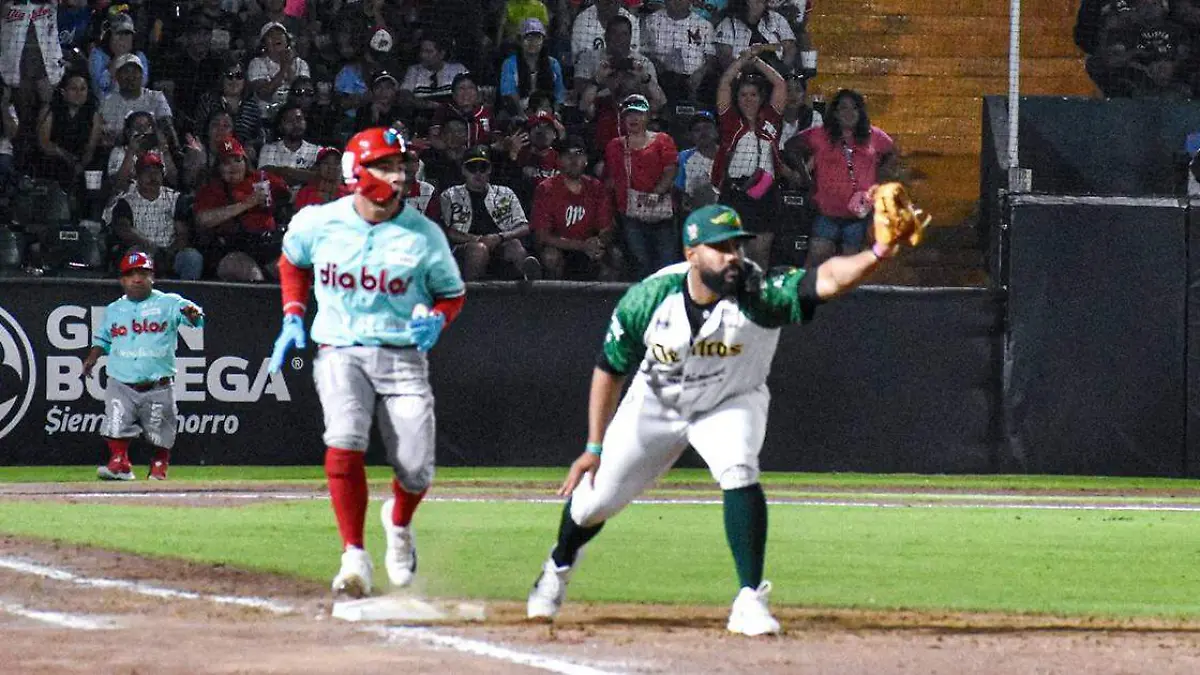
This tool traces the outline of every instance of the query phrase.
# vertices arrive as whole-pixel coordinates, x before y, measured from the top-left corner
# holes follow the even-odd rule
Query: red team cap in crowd
[[[135,168],[138,172],[147,167],[155,166],[163,168],[164,164],[162,157],[158,152],[148,151],[138,157],[135,164]]]
[[[542,109],[535,114],[529,115],[526,122],[527,126],[531,130],[542,124],[547,124],[554,125],[556,121],[555,115],[551,112]]]
[[[143,269],[152,272],[154,271],[154,264],[152,259],[144,253],[139,251],[133,251],[123,256],[120,263],[119,268],[120,274],[123,276],[134,270]]]
[[[320,164],[322,161],[331,156],[339,156],[343,153],[339,149],[332,147],[322,147],[318,152],[314,164]]]
[[[244,148],[240,142],[233,136],[221,142],[218,148],[218,153],[222,159],[233,158],[240,159],[244,159],[246,156]]]
[[[377,127],[359,132],[351,138],[342,157],[343,177],[349,186],[353,186],[357,192],[378,203],[387,202],[395,196],[396,191],[391,184],[376,177],[365,169],[367,165],[394,155],[403,155],[407,149],[401,132],[391,128]]]

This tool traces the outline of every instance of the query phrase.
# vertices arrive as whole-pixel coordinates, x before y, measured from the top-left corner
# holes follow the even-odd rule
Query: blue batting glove
[[[415,345],[420,352],[427,352],[431,350],[438,340],[445,325],[445,316],[440,312],[433,312],[423,317],[414,318],[409,321],[408,326]]]
[[[306,335],[302,317],[294,314],[284,315],[281,331],[275,341],[269,364],[269,372],[276,373],[280,371],[289,349],[293,347],[303,349],[306,345]]]

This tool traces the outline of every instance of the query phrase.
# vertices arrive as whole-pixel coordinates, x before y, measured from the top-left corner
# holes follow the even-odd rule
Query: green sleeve
[[[627,374],[636,368],[643,358],[646,350],[644,336],[656,310],[668,296],[681,291],[684,274],[668,274],[650,278],[630,288],[621,299],[613,313],[604,340],[603,355],[614,372]]]
[[[810,277],[804,269],[792,268],[772,273],[764,277],[759,288],[746,291],[739,304],[748,318],[755,323],[768,328],[776,328],[791,324],[801,323],[811,320],[818,301],[815,291],[815,276]]]

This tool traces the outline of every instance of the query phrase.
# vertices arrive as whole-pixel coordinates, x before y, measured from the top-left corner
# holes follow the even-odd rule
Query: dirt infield
[[[486,622],[438,625],[424,628],[346,623],[329,617],[332,600],[325,585],[218,566],[159,560],[77,546],[0,537],[0,631],[4,633],[0,673],[505,673],[554,672],[582,675],[609,673],[824,673],[885,675],[906,673],[1200,673],[1200,625],[1147,621],[1111,622],[1026,616],[836,611],[776,608],[787,632],[779,638],[744,639],[724,633],[725,607],[568,604],[556,625],[526,623],[517,603],[488,603]],[[257,499],[320,497],[311,486],[255,486],[255,495],[242,495],[223,482],[219,493],[194,484],[154,486],[159,494],[145,494],[144,484],[129,486],[3,486],[0,499],[95,499],[81,494],[95,489],[138,490],[139,498],[198,506],[249,503]],[[270,602],[265,610],[245,605]]]

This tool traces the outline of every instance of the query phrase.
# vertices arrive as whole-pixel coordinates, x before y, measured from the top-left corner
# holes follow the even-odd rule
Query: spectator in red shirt
[[[777,70],[756,55],[760,46],[755,46],[743,52],[725,71],[718,86],[717,106],[721,143],[714,161],[712,179],[720,194],[719,202],[735,209],[741,217],[745,229],[758,235],[744,243],[746,255],[765,269],[769,266],[769,255],[778,226],[776,215],[777,190],[774,184],[780,163],[778,139],[782,125],[782,112],[787,102],[787,84]],[[756,72],[742,73],[746,67],[753,67]]]
[[[470,72],[457,75],[453,80],[451,88],[451,101],[441,104],[434,114],[432,125],[430,129],[431,143],[437,148],[439,141],[440,129],[447,119],[462,119],[467,125],[467,148],[482,144],[491,145],[494,128],[491,108],[483,105],[480,97],[478,85]]]
[[[332,147],[324,147],[319,150],[313,168],[316,176],[298,191],[295,200],[295,208],[300,209],[306,206],[324,204],[350,194],[350,190],[342,183],[341,168],[341,151]]]
[[[281,233],[275,217],[275,210],[290,201],[290,192],[284,180],[265,172],[251,173],[244,148],[236,138],[230,137],[220,144],[218,176],[199,189],[195,199],[195,225],[207,243],[205,254],[207,265],[216,264],[216,277],[226,281],[258,282],[278,279],[277,261],[281,253]]]
[[[586,143],[579,136],[572,136],[563,144],[559,159],[561,172],[539,184],[535,192],[531,227],[539,246],[546,279],[559,279],[616,281],[623,266],[620,250],[613,245],[612,215],[609,195],[599,180],[584,174],[588,161]]]
[[[650,104],[644,96],[633,94],[624,99],[621,106],[621,123],[626,134],[611,140],[605,150],[605,168],[621,220],[626,247],[633,260],[639,280],[670,264],[681,260],[679,231],[675,224],[672,194],[677,167],[678,152],[670,134],[647,131]]]
[[[538,185],[545,180],[559,173],[559,155],[554,145],[558,137],[560,125],[552,112],[542,112],[531,116],[526,121],[527,132],[518,135],[514,140],[509,152],[510,167],[508,183],[514,190],[524,205],[528,206]]]

